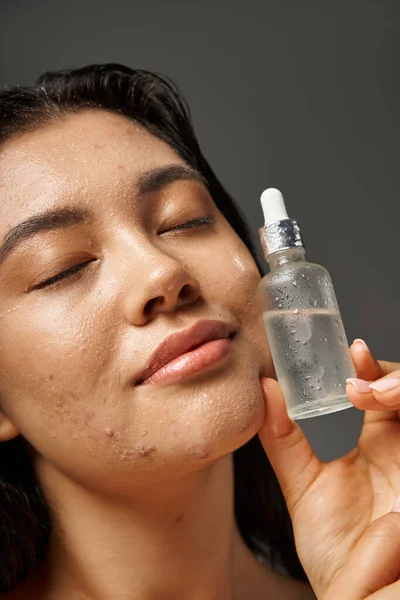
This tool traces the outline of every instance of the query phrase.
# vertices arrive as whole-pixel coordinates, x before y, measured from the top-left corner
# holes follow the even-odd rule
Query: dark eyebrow
[[[72,206],[70,207],[66,206],[61,208],[49,210],[36,214],[19,223],[7,232],[0,247],[0,264],[2,264],[8,255],[21,243],[25,240],[41,232],[64,228],[85,222],[90,216],[90,211]]]
[[[0,249],[0,266],[7,256],[22,242],[42,232],[69,227],[86,222],[92,215],[90,210],[74,206],[65,206],[60,208],[47,210],[36,214],[19,223],[10,229],[4,237]],[[183,165],[175,164],[154,168],[142,174],[138,179],[137,188],[139,196],[160,190],[166,186],[178,180],[197,180],[206,186],[206,180],[196,169]]]
[[[196,180],[205,185],[206,185],[206,180],[198,170],[186,165],[177,164],[173,165],[167,165],[153,169],[143,174],[139,178],[138,187],[139,195],[144,195],[148,193],[155,192],[172,183],[179,180]]]

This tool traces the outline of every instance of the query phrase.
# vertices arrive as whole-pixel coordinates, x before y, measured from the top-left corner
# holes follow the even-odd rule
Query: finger
[[[347,380],[346,391],[348,398],[356,408],[365,411],[364,420],[364,424],[375,423],[385,421],[397,421],[400,408],[400,402],[396,403],[390,404],[385,401],[385,393],[379,393],[369,387],[375,382],[370,382],[358,379],[351,378]]]
[[[358,378],[371,381],[380,378],[385,374],[381,365],[373,356],[366,343],[361,339],[355,339],[350,348],[350,352]]]
[[[374,382],[374,380],[388,376],[392,377],[395,371],[400,371],[400,363],[385,361],[377,361],[364,341],[360,339],[356,339],[350,347],[351,356],[359,379],[350,379],[350,384],[347,385],[346,390],[349,399],[356,408],[366,411],[364,419],[364,423],[371,423],[380,421],[397,420],[398,416],[395,411],[400,410],[399,403],[392,398],[386,397],[388,401],[385,401],[385,396],[374,392],[369,388],[369,384]],[[392,413],[388,412],[391,409]]]
[[[396,512],[390,512],[371,523],[357,543],[342,569],[337,575],[327,596],[329,599],[345,598],[349,600],[354,600],[368,597],[375,592],[392,584],[398,580],[400,573],[400,514]],[[379,594],[375,597],[380,600]]]
[[[395,372],[384,378],[378,380],[369,384],[369,386],[375,399],[380,403],[390,408],[398,409],[400,406],[400,371]]]
[[[346,392],[349,399],[356,408],[363,411],[372,410],[387,411],[387,406],[376,399],[369,387],[370,382],[358,379],[347,379]],[[364,389],[364,392],[359,390]]]
[[[370,383],[369,386],[376,401],[385,406],[387,412],[379,411],[366,411],[364,419],[364,423],[373,423],[390,420],[395,421],[399,419],[400,401],[399,387],[400,383],[399,379],[400,375],[399,364],[386,361],[379,361],[384,364],[383,369],[387,375],[379,380]]]
[[[308,441],[304,435],[299,425],[289,418],[281,389],[276,380],[262,377],[261,382],[266,408],[266,415],[263,425],[258,433],[259,438],[275,472],[287,504],[290,515],[293,520],[295,508],[310,488],[320,473],[322,466],[321,462],[314,453]]]
[[[350,348],[351,356],[359,378],[371,381],[390,374],[396,371],[400,370],[400,363],[375,359],[371,351],[364,340],[359,338],[354,340]]]

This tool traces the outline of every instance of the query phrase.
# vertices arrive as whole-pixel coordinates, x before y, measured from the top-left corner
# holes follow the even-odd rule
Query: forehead
[[[142,172],[151,168],[172,163],[186,164],[168,145],[149,133],[144,128],[122,116],[102,110],[86,110],[70,114],[57,121],[30,132],[11,138],[0,150],[0,231],[17,220],[39,210],[65,202],[78,195],[83,202],[95,197],[104,198],[112,194],[127,192]]]

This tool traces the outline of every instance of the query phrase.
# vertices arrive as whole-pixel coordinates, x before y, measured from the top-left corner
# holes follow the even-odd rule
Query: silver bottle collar
[[[270,255],[280,251],[293,248],[304,247],[304,245],[299,227],[296,220],[290,219],[286,219],[265,225],[258,230],[265,258],[268,258]]]

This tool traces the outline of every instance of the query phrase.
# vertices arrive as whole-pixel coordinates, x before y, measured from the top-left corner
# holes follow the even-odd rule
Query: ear
[[[0,409],[0,442],[8,441],[20,435],[19,431],[8,417]]]

